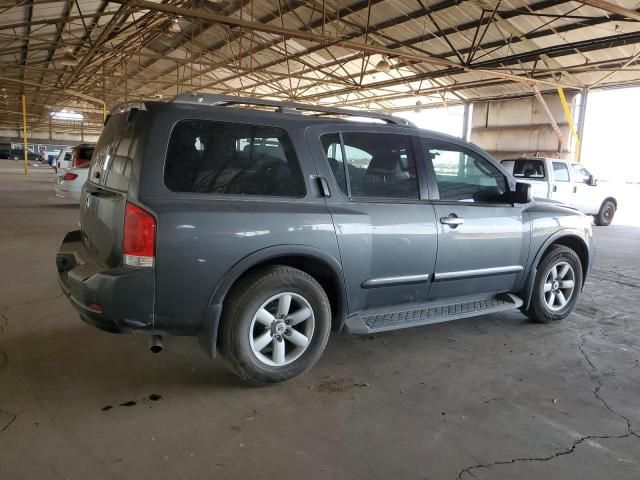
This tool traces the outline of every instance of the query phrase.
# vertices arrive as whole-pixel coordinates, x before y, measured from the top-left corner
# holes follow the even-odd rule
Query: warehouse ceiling
[[[403,110],[530,94],[534,84],[544,91],[560,87],[575,89],[640,84],[640,1],[590,1],[316,0],[113,0],[0,0],[0,128],[19,128],[21,121],[21,95],[25,95],[29,129],[50,127],[52,113],[65,110],[83,114],[85,131],[99,130],[103,116],[103,103],[108,109],[120,102],[144,99],[168,99],[185,91],[237,94],[389,111]],[[54,124],[76,129],[78,121],[53,119]]]

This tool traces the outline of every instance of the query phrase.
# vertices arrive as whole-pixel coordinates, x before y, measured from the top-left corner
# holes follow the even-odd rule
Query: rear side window
[[[555,181],[565,182],[569,182],[569,171],[567,165],[563,163],[559,162],[553,162],[554,177]]]
[[[93,182],[116,190],[127,191],[128,189],[134,153],[137,145],[137,137],[127,136],[129,137],[116,138],[101,149],[96,154],[89,173],[89,179]]]
[[[327,159],[342,192],[353,198],[374,198],[419,199],[419,190],[415,158],[411,144],[411,137],[406,135],[362,132],[342,132],[342,144],[339,134],[327,134],[320,137]]]
[[[543,160],[529,159],[518,159],[516,160],[509,161],[510,167],[513,163],[513,168],[512,172],[514,177],[533,179],[545,179],[545,169]],[[507,162],[503,162],[505,165]]]
[[[178,123],[174,128],[170,137],[165,167],[164,178],[165,184],[171,191],[202,193],[300,197],[305,195],[304,181],[292,143],[286,131],[280,128],[274,127],[201,120],[186,120]]]

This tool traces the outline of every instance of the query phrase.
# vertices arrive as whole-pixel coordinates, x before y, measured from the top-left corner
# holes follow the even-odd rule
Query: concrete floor
[[[531,324],[519,313],[489,316],[366,337],[333,336],[319,365],[303,378],[271,388],[253,390],[240,383],[217,362],[207,361],[192,339],[170,339],[161,355],[148,353],[146,337],[109,335],[83,324],[58,289],[53,256],[65,232],[76,227],[78,206],[52,197],[52,171],[45,167],[34,168],[27,179],[16,162],[0,161],[0,267],[3,280],[0,292],[0,479],[248,479],[252,478],[311,479],[640,479],[640,436],[640,399],[640,228],[616,226],[597,228],[598,254],[595,267],[574,315],[554,325]]]

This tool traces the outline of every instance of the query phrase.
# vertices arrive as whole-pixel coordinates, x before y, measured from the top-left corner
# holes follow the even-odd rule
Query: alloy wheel
[[[564,261],[560,261],[551,267],[547,274],[545,282],[543,285],[543,293],[546,306],[552,311],[558,311],[564,308],[570,300],[574,292],[575,286],[575,273],[570,264]]]
[[[272,297],[263,303],[254,315],[249,330],[249,339],[251,350],[256,359],[265,365],[280,367],[291,363],[300,357],[307,349],[313,336],[315,325],[315,318],[310,304],[305,298],[298,294],[290,292],[283,292]]]

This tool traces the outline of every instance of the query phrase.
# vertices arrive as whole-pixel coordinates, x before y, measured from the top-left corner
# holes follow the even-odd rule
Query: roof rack
[[[291,102],[261,99],[237,96],[230,96],[226,95],[188,92],[177,96],[171,101],[179,103],[192,103],[213,106],[228,106],[241,105],[274,107],[279,113],[301,113],[302,111],[315,112],[322,114],[328,114],[375,119],[383,121],[389,124],[414,126],[412,122],[402,118],[383,114],[325,106],[313,105]]]

